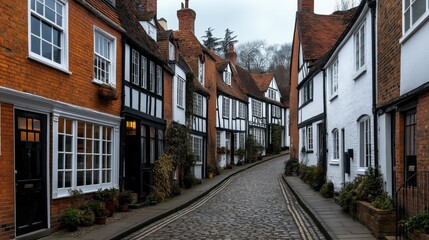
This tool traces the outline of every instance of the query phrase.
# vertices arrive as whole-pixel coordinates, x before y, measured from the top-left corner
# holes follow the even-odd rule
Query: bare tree
[[[256,40],[244,43],[237,46],[238,63],[245,68],[250,71],[258,72],[266,70],[268,66],[268,60],[266,57],[265,52],[266,42],[263,40]]]
[[[358,5],[360,1],[358,0],[337,0],[335,10],[338,11],[345,11],[349,9]]]

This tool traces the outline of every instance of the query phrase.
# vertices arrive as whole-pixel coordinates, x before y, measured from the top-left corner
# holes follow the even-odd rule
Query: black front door
[[[15,113],[15,166],[16,200],[16,234],[17,236],[38,230],[47,227],[47,198],[46,185],[47,178],[46,169],[47,165],[46,144],[46,116],[38,114],[16,110]]]

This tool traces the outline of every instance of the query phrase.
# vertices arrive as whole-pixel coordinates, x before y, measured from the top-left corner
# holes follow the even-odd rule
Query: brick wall
[[[292,54],[291,58],[290,81],[291,86],[290,87],[290,146],[290,158],[298,159],[299,155],[299,140],[298,125],[297,127],[298,121],[298,95],[297,88],[298,78],[299,43],[299,40],[298,31],[299,30],[295,29],[293,44]]]
[[[116,38],[116,89],[121,96],[122,82],[122,44],[121,35],[113,28],[74,1],[68,1],[69,7],[68,41],[69,45],[69,70],[72,74],[68,74],[28,58],[28,1],[3,0],[0,6],[0,22],[9,24],[0,24],[0,86],[7,88],[29,93],[50,99],[118,116],[120,115],[121,100],[109,101],[98,97],[99,86],[91,82],[93,78],[94,38],[93,34],[95,25]],[[1,184],[0,195],[0,239],[14,238],[15,231],[14,204],[14,148],[13,135],[14,129],[13,119],[14,113],[13,104],[3,103],[1,105],[1,157],[0,180]],[[51,226],[54,230],[59,228],[58,220],[59,216],[69,204],[68,199],[51,200]],[[49,164],[52,170],[52,143],[50,153],[51,158]],[[52,135],[52,124],[50,130]]]
[[[121,65],[122,59],[121,36],[113,29],[74,1],[69,1],[69,52],[69,70],[72,74],[68,74],[28,58],[28,1],[3,0],[0,8],[0,22],[9,22],[0,26],[0,31],[2,35],[0,42],[0,86],[26,92],[67,103],[92,109],[110,114],[119,115],[121,105],[120,101],[107,102],[98,97],[98,85],[91,83],[93,76],[93,62],[94,52],[93,37],[94,25],[116,37],[117,49],[116,87],[120,96],[122,69]]]
[[[207,143],[209,147],[207,149],[207,163],[217,161],[216,154],[216,138],[217,134],[216,125],[216,116],[217,110],[216,112],[217,89],[216,84],[218,71],[217,71],[215,63],[210,57],[206,56],[205,67],[205,85],[211,96],[208,100],[208,117],[207,115],[208,126]]]
[[[429,106],[429,92],[425,92],[419,96],[419,101],[417,107],[416,117],[417,121],[416,131],[417,163],[417,169],[420,173],[420,171],[429,171],[429,110],[428,112]]]
[[[357,204],[357,217],[358,221],[365,225],[369,229],[373,235],[379,239],[385,236],[390,236],[395,235],[396,227],[396,213],[394,210],[390,211],[378,209],[372,206],[372,204],[368,202],[358,201]]]
[[[15,227],[14,206],[15,198],[14,194],[15,190],[14,185],[15,178],[14,169],[14,140],[13,142],[14,137],[13,124],[14,114],[13,105],[4,103],[1,103],[1,113],[0,117],[1,119],[1,141],[0,145],[1,149],[0,162],[1,162],[0,175],[0,187],[1,185],[0,194],[0,239],[12,239],[15,235]]]
[[[399,96],[400,92],[400,71],[401,47],[399,40],[402,35],[402,1],[377,1],[378,7],[378,38],[377,42],[378,56],[378,67],[377,65],[378,73],[378,89],[377,87],[378,95],[378,105],[383,104]]]

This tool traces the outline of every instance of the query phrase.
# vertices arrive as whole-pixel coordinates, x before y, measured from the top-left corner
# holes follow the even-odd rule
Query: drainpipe
[[[323,139],[322,148],[323,149],[321,159],[324,167],[325,181],[326,181],[327,172],[328,168],[326,157],[327,145],[327,117],[326,108],[327,110],[326,101],[326,76],[326,70],[322,68],[323,74],[323,120],[323,127],[322,131],[324,135]]]
[[[371,11],[371,44],[372,60],[371,58],[372,64],[372,106],[373,115],[374,135],[374,165],[377,166],[379,165],[378,152],[378,128],[377,105],[377,93],[376,89],[377,85],[376,80],[376,38],[376,0],[368,0],[368,6]]]

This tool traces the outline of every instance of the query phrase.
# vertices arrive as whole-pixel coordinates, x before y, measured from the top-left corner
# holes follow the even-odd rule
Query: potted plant
[[[95,215],[91,208],[90,204],[89,203],[91,202],[86,202],[82,205],[80,213],[80,224],[83,226],[91,226],[94,224],[95,220]]]
[[[118,190],[115,188],[106,189],[108,188],[104,189],[98,189],[94,196],[94,199],[105,203],[105,206],[109,213],[108,212],[108,217],[114,216],[113,215],[115,208],[115,199],[117,198],[117,194]]]
[[[128,210],[128,204],[132,203],[131,202],[131,191],[127,190],[126,190],[122,192],[121,192],[118,197],[119,207],[120,211],[123,212],[127,212]]]
[[[78,209],[74,208],[67,208],[65,212],[61,215],[60,220],[69,230],[70,231],[76,231],[78,226],[80,222],[80,212]]]
[[[94,213],[95,217],[95,223],[98,224],[106,224],[106,219],[109,212],[108,211],[105,207],[105,203],[97,200],[93,200],[89,202],[89,205],[91,209]]]
[[[157,200],[155,195],[152,191],[152,193],[150,193],[147,197],[149,205],[156,205],[158,201]]]

